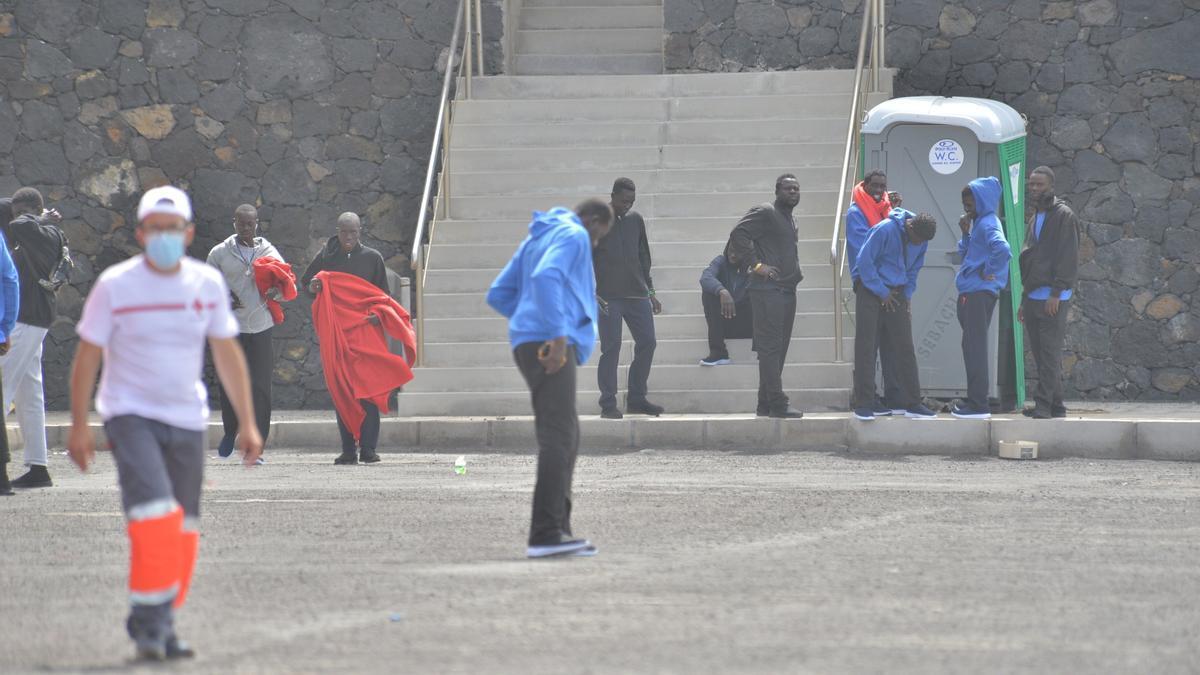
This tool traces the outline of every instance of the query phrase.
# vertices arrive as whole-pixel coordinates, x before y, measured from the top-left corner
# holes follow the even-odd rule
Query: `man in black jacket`
[[[361,220],[355,213],[347,212],[340,215],[337,221],[337,232],[310,263],[301,279],[301,285],[315,295],[321,291],[321,280],[313,278],[320,272],[331,271],[352,274],[373,284],[385,293],[389,293],[386,267],[380,251],[361,245]],[[337,421],[342,444],[342,454],[334,460],[336,465],[351,465],[359,462],[374,463],[381,461],[376,451],[380,429],[380,415],[378,407],[367,401],[360,401],[366,415],[360,429],[360,452],[356,453],[356,445],[354,436],[338,414]],[[379,319],[372,315],[367,319],[377,325]]]
[[[791,407],[782,384],[782,375],[796,315],[796,289],[803,277],[798,260],[798,232],[792,213],[800,198],[800,184],[793,174],[784,174],[777,179],[775,186],[775,201],[751,209],[736,226],[730,236],[729,251],[738,260],[744,262],[751,275],[749,293],[753,309],[754,341],[759,363],[758,415],[780,418],[800,418],[804,413]]]
[[[627,411],[632,414],[661,415],[665,409],[647,400],[648,379],[656,346],[654,316],[662,311],[662,305],[656,297],[650,272],[652,263],[644,219],[632,207],[636,199],[636,186],[629,178],[619,178],[614,183],[611,198],[614,220],[608,234],[600,240],[593,253],[597,292],[601,303],[598,323],[601,351],[597,372],[602,418],[619,419],[624,416],[617,406],[617,371],[622,342],[623,323],[628,326],[634,341],[634,356],[629,368],[627,394]]]
[[[34,188],[25,187],[18,190],[11,200],[12,219],[4,225],[4,234],[19,276],[19,311],[16,325],[10,337],[11,348],[0,360],[3,383],[2,404],[6,412],[15,401],[17,418],[24,440],[24,459],[28,469],[27,473],[11,482],[18,489],[48,487],[53,484],[48,471],[48,458],[42,366],[43,341],[56,316],[56,300],[54,292],[39,283],[49,278],[60,260],[67,240],[52,222],[57,216],[56,212],[45,210],[42,194]]]
[[[701,275],[702,301],[708,331],[709,355],[700,361],[701,366],[719,366],[731,363],[726,344],[726,339],[743,339],[753,337],[753,312],[748,294],[749,276],[727,252],[714,258]]]
[[[1027,197],[1035,212],[1028,223],[1026,238],[1027,247],[1019,257],[1022,280],[1025,291],[1018,318],[1024,323],[1037,370],[1038,382],[1034,395],[1035,407],[1025,415],[1038,419],[1066,416],[1063,394],[1061,363],[1068,307],[1077,277],[1078,261],[1079,223],[1076,215],[1067,203],[1055,196],[1053,170],[1040,165],[1031,172],[1027,182]]]

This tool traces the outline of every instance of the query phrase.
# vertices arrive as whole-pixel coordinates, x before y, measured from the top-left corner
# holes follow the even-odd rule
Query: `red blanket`
[[[313,323],[318,336],[326,383],[336,409],[356,440],[360,440],[360,430],[365,414],[359,401],[373,402],[382,412],[388,412],[390,393],[413,379],[411,366],[416,354],[416,337],[408,312],[376,286],[356,276],[338,272],[323,271],[316,275],[323,285],[312,306]],[[393,354],[388,349],[388,335],[404,343],[405,357]],[[380,326],[370,324],[368,316],[372,314],[380,318]]]
[[[866,192],[863,181],[854,186],[852,195],[854,202],[866,216],[868,228],[872,228],[887,218],[891,209],[891,204],[886,192],[881,201],[876,202],[873,197]]]
[[[271,288],[278,289],[284,301],[291,301],[297,297],[296,278],[290,266],[282,261],[272,257],[262,257],[254,260],[253,265],[256,286],[265,300],[275,325],[284,322],[284,315],[281,303],[268,297],[267,293]]]

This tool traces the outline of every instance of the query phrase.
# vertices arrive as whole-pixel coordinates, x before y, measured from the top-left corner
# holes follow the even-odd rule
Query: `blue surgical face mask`
[[[145,254],[152,264],[160,270],[171,270],[179,263],[185,253],[185,234],[181,232],[159,232],[147,236]]]

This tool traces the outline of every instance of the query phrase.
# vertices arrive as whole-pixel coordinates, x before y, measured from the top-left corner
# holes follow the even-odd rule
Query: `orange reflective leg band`
[[[171,499],[168,504],[154,503],[139,505],[129,510],[128,534],[131,544],[131,557],[129,581],[131,600],[134,604],[160,604],[174,600],[180,588],[180,579],[182,548],[180,540],[182,535],[183,511]]]
[[[198,553],[199,541],[199,532],[189,523],[185,520],[181,537],[180,582],[179,591],[175,598],[173,606],[177,609],[183,606],[186,601]]]

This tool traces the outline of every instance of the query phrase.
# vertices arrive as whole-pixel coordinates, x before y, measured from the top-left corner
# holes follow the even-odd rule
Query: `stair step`
[[[459,124],[513,124],[543,122],[569,122],[592,121],[609,122],[640,121],[659,122],[697,120],[804,120],[818,118],[840,117],[849,106],[849,94],[799,94],[752,96],[713,96],[678,98],[572,99],[551,99],[512,101],[504,100],[474,100],[457,102],[454,121]]]
[[[766,165],[802,167],[823,166],[840,166],[843,143],[807,143],[663,145],[586,147],[563,153],[547,152],[541,148],[461,148],[452,143],[450,165],[452,173],[480,171],[609,171],[618,176],[634,170],[677,169],[755,168]]]
[[[771,188],[779,175],[792,172],[802,185],[837,184],[840,167],[831,166],[798,168],[783,166],[766,166],[761,168],[645,170],[628,171],[618,174],[610,171],[598,172],[470,172],[456,171],[451,173],[451,198],[496,195],[511,195],[515,193],[556,195],[571,192],[602,195],[610,193],[615,178],[619,175],[632,179],[640,192],[663,194],[695,192],[698,185],[716,192],[746,192]]]
[[[641,54],[660,53],[662,48],[663,32],[661,28],[604,28],[600,29],[558,30],[522,30],[517,32],[517,54],[593,55],[637,53]]]
[[[714,73],[658,75],[599,75],[585,78],[570,76],[492,76],[475,78],[473,82],[473,100],[490,99],[520,100],[529,99],[567,99],[590,98],[610,99],[633,98],[674,98],[696,96],[741,96],[787,94],[835,93],[848,94],[853,91],[853,72],[844,70],[797,70],[745,73]],[[889,92],[894,71],[889,70],[884,73],[882,86]]]
[[[457,293],[486,292],[498,274],[500,269],[449,269],[440,267],[437,258],[432,258],[432,266],[427,273],[426,293]],[[716,253],[711,256],[694,264],[682,266],[655,266],[653,273],[656,286],[668,290],[685,290],[698,283],[700,273]],[[825,289],[831,292],[833,283],[831,266],[825,261],[804,268],[806,276],[802,284],[803,288]],[[515,250],[515,244],[509,251]]]
[[[518,54],[515,59],[515,70],[524,75],[601,75],[624,74],[646,74],[661,73],[664,69],[662,52],[647,53],[609,54],[602,55],[580,54],[563,55],[547,54]]]
[[[445,319],[425,318],[423,322],[427,335],[426,343],[434,339],[446,342],[468,342],[474,340],[490,341],[507,336],[507,320],[496,315],[489,318],[449,318]],[[671,338],[705,338],[707,334],[707,325],[703,315],[697,314],[663,314],[655,317],[656,333]],[[832,315],[828,312],[812,312],[797,315],[793,335],[799,337],[819,337],[832,331]],[[853,334],[852,322],[846,319],[843,325],[848,334]],[[702,311],[698,306],[684,311]]]
[[[469,244],[502,244],[510,247],[509,252],[528,235],[528,220],[514,220],[504,221],[474,220],[442,220],[437,222],[434,234],[434,268],[442,266],[446,259],[437,256],[442,245]],[[706,263],[723,250],[724,242],[737,222],[739,217],[691,217],[687,218],[655,218],[647,221],[649,237],[652,245],[676,242],[710,241],[722,243],[702,258]],[[795,222],[802,238],[818,240],[827,248],[832,227],[832,215],[796,215]]]
[[[772,200],[771,183],[758,192],[639,194],[638,199],[638,210],[645,218],[723,216],[735,219],[741,217],[750,208]],[[578,192],[564,192],[560,194],[525,194],[486,196],[451,196],[449,208],[450,216],[455,219],[473,219],[496,218],[514,219],[527,218],[534,210],[544,210],[559,205],[571,207],[585,198],[606,195],[609,189],[598,193]],[[837,193],[830,191],[804,192],[794,212],[797,216],[810,215],[832,215],[837,203]]]
[[[662,31],[664,18],[662,6],[650,5],[632,5],[617,7],[593,6],[551,7],[523,7],[519,14],[520,28],[524,30],[538,29],[549,30],[559,29],[642,28],[656,28]],[[596,1],[597,6],[604,3]]]
[[[471,243],[461,244],[439,244],[428,262],[432,269],[450,268],[459,269],[493,269],[498,272],[509,261],[520,239],[507,245]],[[697,271],[697,277],[713,258],[724,250],[726,240],[704,240],[698,238],[692,242],[650,243],[654,267],[671,267],[692,265]],[[800,241],[798,248],[799,259],[801,267],[818,266],[829,261],[829,239],[807,239]]]
[[[487,304],[485,298],[486,290],[473,292],[459,293],[427,293],[425,297],[426,318],[453,318],[490,317],[496,314]],[[699,282],[700,270],[697,269],[692,287],[684,289],[658,290],[657,297],[668,312],[697,311],[702,307]],[[830,289],[800,288],[797,294],[797,312],[830,312],[832,308],[832,295]]]
[[[616,6],[626,7],[635,6],[662,7],[662,0],[524,0],[522,8],[551,7],[583,7]]]
[[[404,416],[463,416],[472,417],[529,415],[531,411],[528,391],[520,391],[482,394],[469,392],[404,393],[399,396],[398,413]],[[692,391],[655,390],[653,400],[669,406],[668,412],[675,414],[709,414],[754,413],[757,401],[757,388]],[[796,389],[801,383],[784,380],[784,385],[790,398],[792,406],[807,411],[845,411],[849,397],[849,388],[807,389]],[[596,385],[581,381],[577,396],[577,410],[583,414],[597,414],[599,391],[588,388]],[[618,403],[624,408],[624,395],[620,394]]]
[[[429,367],[460,367],[489,366],[512,363],[511,348],[507,341],[489,342],[432,342],[426,344],[422,363]],[[659,338],[654,363],[664,365],[685,365],[699,368],[698,362],[710,352],[706,338]],[[816,363],[829,362],[834,356],[834,338],[824,337],[795,337],[791,340],[788,355],[788,363]],[[755,365],[757,361],[749,339],[726,340],[727,349],[734,364]],[[633,342],[627,338],[622,345],[620,363],[627,365],[632,360]],[[853,358],[853,336],[843,340],[845,358]],[[832,333],[832,325],[828,330]]]
[[[793,120],[726,119],[659,122],[548,122],[532,124],[513,124],[495,123],[479,124],[453,123],[452,142],[460,148],[535,147],[550,148],[592,147],[596,145],[627,146],[730,143],[735,144],[765,144],[777,141],[785,141],[790,143],[827,142],[845,133],[846,120],[840,117]]]

